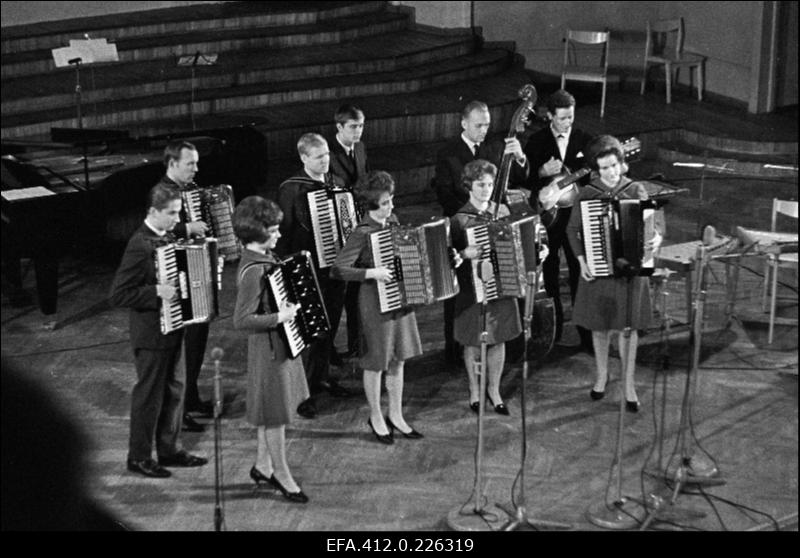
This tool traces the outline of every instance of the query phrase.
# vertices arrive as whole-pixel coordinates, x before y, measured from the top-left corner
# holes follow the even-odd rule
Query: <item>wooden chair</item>
[[[798,267],[798,252],[782,253],[778,250],[767,252],[767,259],[765,267],[762,303],[765,306],[769,296],[769,310],[770,314],[768,336],[768,345],[773,342],[775,319],[777,300],[778,272],[780,268],[794,269],[796,274]],[[777,232],[777,216],[781,214],[794,219],[798,219],[798,201],[788,201],[775,198],[773,202],[771,224],[771,232]]]
[[[664,66],[666,83],[666,103],[671,104],[672,71],[675,70],[675,80],[677,84],[680,68],[685,67],[696,69],[697,79],[697,98],[702,102],[702,93],[704,86],[704,66],[706,57],[698,53],[684,51],[684,25],[683,18],[652,21],[647,22],[644,62],[644,69],[641,84],[640,94],[644,94],[649,65],[659,65]],[[690,72],[690,87],[692,77]]]
[[[604,110],[606,94],[610,36],[608,30],[603,32],[571,30],[567,29],[564,41],[564,56],[561,79],[561,89],[564,89],[566,80],[602,83],[602,94],[600,114],[601,119],[604,115]],[[596,62],[590,63],[591,59]]]

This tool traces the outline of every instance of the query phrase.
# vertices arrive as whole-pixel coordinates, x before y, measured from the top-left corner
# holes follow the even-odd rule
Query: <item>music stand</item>
[[[563,523],[528,517],[526,509],[524,472],[525,470],[527,451],[526,418],[526,381],[528,374],[528,352],[531,336],[531,325],[535,306],[534,300],[539,288],[539,269],[527,273],[527,288],[525,310],[525,315],[523,321],[524,347],[524,354],[520,393],[521,419],[521,431],[522,435],[519,477],[520,485],[520,496],[515,508],[512,497],[512,505],[507,507],[500,506],[512,519],[501,529],[507,531],[517,530],[527,525],[536,530],[540,528],[549,529],[572,529],[571,525]],[[539,244],[538,238],[536,244]]]
[[[462,505],[455,508],[448,513],[447,522],[452,529],[458,531],[479,531],[492,530],[492,518],[499,519],[499,512],[487,510],[481,500],[483,496],[483,473],[482,469],[483,449],[483,426],[486,384],[488,335],[487,324],[487,310],[488,302],[484,291],[481,307],[480,361],[476,363],[465,363],[465,366],[476,366],[476,373],[479,377],[479,410],[477,420],[476,471],[473,492],[475,500],[474,506],[470,513],[465,513]],[[478,267],[480,278],[489,277],[492,272],[484,268],[489,265],[484,259]]]
[[[198,66],[207,66],[216,65],[218,54],[211,54],[205,55],[200,53],[200,51],[196,51],[194,55],[181,56],[176,64],[180,67],[185,66],[189,66],[191,70],[190,95],[189,111],[192,131],[196,131],[196,126],[194,114],[194,102],[196,86],[196,72],[195,68]]]
[[[222,396],[220,367],[219,363],[224,354],[221,348],[216,347],[211,351],[211,356],[215,363],[214,388],[214,442],[215,464],[215,496],[214,519],[214,527],[215,531],[219,531],[226,530],[224,516],[223,474],[222,469],[221,436]]]

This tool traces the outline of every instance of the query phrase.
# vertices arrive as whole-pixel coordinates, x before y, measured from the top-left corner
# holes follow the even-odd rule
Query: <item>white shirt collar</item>
[[[340,139],[338,133],[335,137],[337,142],[341,145],[345,152],[345,153],[349,155],[351,151],[355,149],[355,145],[354,143],[351,147],[347,147],[345,144],[344,145]]]
[[[165,236],[167,233],[167,231],[160,231],[155,228],[151,225],[147,219],[145,219],[144,222],[146,226],[158,236],[161,237]]]
[[[468,138],[464,132],[462,132],[461,137],[461,138],[473,153],[475,152],[475,147],[480,144],[478,144],[474,142],[469,139]]]

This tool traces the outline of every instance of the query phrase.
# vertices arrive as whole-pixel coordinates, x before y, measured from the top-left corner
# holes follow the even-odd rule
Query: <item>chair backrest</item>
[[[673,55],[677,58],[682,54],[684,43],[684,26],[683,17],[680,18],[651,21],[647,20],[647,26],[645,52],[645,56],[663,56],[671,51]]]
[[[582,55],[586,51],[587,56],[596,56],[599,50],[600,59],[598,69],[603,68],[603,72],[607,71],[609,54],[610,38],[610,33],[608,30],[604,31],[591,31],[573,30],[567,29],[565,34],[564,61],[564,66],[579,64],[578,51],[577,45],[590,45],[590,47],[580,51]],[[597,45],[602,45],[602,48],[591,48]]]
[[[777,218],[778,214],[782,214],[795,219],[798,219],[798,201],[782,200],[775,198],[773,200],[771,226],[771,231],[776,232]]]

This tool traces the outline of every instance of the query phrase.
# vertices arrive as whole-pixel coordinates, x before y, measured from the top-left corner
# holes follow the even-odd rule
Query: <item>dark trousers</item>
[[[184,330],[185,363],[186,379],[185,406],[188,409],[199,406],[200,398],[197,383],[204,359],[210,327],[210,323],[199,323],[186,326]]]
[[[314,392],[319,390],[321,383],[329,381],[330,366],[329,362],[333,345],[332,341],[342,314],[345,292],[345,282],[330,278],[330,268],[317,271],[317,277],[325,306],[331,326],[331,336],[320,337],[310,344],[302,356],[310,391]]]
[[[128,459],[141,460],[151,458],[154,439],[158,457],[171,457],[180,450],[178,437],[180,433],[184,391],[184,372],[178,365],[181,345],[162,350],[134,349],[134,357],[137,376],[137,382],[132,390],[129,447]]]
[[[559,212],[557,221],[547,230],[549,253],[543,264],[543,275],[546,293],[553,299],[556,317],[556,340],[560,340],[563,330],[563,305],[560,298],[560,249],[564,252],[568,268],[568,283],[572,302],[574,303],[580,276],[580,265],[568,242],[566,231],[572,208],[561,208]],[[583,328],[578,328],[582,341],[587,336],[591,339],[590,333]]]
[[[445,360],[451,362],[459,358],[459,345],[454,339],[454,327],[455,307],[456,297],[452,297],[444,300],[443,305],[444,334],[445,342]]]

